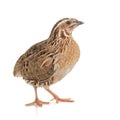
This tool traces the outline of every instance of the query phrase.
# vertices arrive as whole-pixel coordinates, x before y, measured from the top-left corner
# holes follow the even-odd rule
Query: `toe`
[[[35,105],[42,106],[44,104],[49,104],[49,102],[45,102],[38,99],[34,100],[36,101],[26,104],[26,106],[30,106]]]
[[[54,100],[55,99],[56,101],[56,103],[63,102],[73,102],[75,101],[70,99],[72,98],[60,98],[59,97],[55,98],[51,99]]]

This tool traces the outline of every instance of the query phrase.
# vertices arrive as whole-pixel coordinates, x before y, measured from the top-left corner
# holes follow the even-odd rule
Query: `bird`
[[[83,24],[83,22],[78,20],[74,18],[65,18],[61,19],[54,25],[48,38],[33,45],[22,55],[19,58],[15,64],[13,72],[13,75],[16,77],[22,77],[26,82],[27,83],[33,86],[35,93],[35,100],[32,102],[25,105],[27,106],[36,105],[40,106],[51,103],[49,102],[43,101],[39,99],[37,91],[37,88],[40,87],[44,88],[48,93],[50,93],[53,98],[56,102],[56,103],[61,102],[73,102],[75,101],[70,98],[61,98],[51,90],[50,91],[50,86],[59,81],[63,79],[64,76],[66,76],[66,74],[70,72],[79,59],[80,55],[80,50],[79,46],[75,40],[73,39],[72,34],[73,30],[78,26]]]

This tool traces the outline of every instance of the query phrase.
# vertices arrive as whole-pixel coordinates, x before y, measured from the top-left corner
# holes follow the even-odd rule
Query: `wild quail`
[[[42,87],[46,90],[53,96],[56,101],[56,103],[61,102],[74,102],[72,101],[74,100],[61,98],[59,97],[49,89],[49,86],[59,81],[69,72],[70,72],[78,60],[80,55],[80,52],[78,44],[75,42],[72,36],[72,32],[74,28],[75,28],[79,25],[83,24],[83,22],[73,18],[66,18],[59,20],[54,26],[48,39],[45,40],[38,43],[37,43],[29,48],[17,61],[14,68],[14,76],[21,77],[28,83],[34,87],[35,93],[35,98],[34,102],[25,105],[27,105],[28,106],[36,104],[41,106],[44,104],[49,104],[49,102],[44,102],[39,99],[37,95],[37,89],[38,87]]]

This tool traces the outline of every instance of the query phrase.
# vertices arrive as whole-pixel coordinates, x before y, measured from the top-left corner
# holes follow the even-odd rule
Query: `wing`
[[[47,79],[53,74],[55,70],[54,69],[54,53],[51,47],[47,45],[47,40],[40,42],[34,45],[25,52],[25,54],[24,54],[20,57],[16,63],[16,64],[14,68],[14,75],[17,76],[21,76],[25,79],[27,79],[42,80],[40,81]]]

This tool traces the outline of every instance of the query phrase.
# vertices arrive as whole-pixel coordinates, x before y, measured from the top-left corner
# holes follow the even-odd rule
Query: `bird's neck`
[[[66,29],[57,29],[59,28],[55,29],[55,30],[51,32],[50,37],[50,38],[55,39],[59,38],[64,39],[71,37],[71,32]]]

